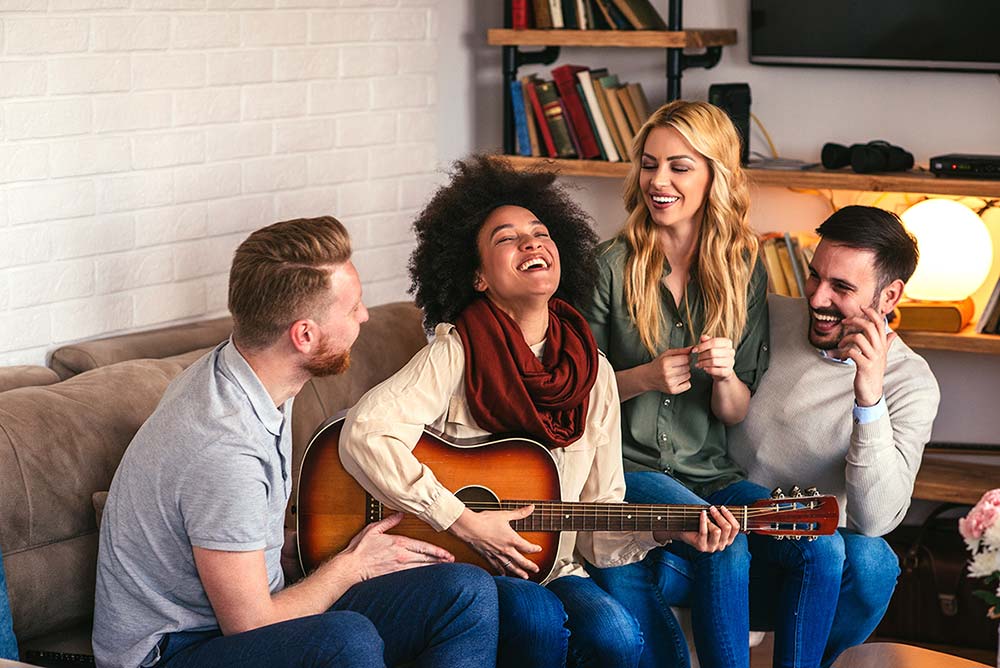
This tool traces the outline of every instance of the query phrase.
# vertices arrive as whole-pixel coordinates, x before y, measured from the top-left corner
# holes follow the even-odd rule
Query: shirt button
[[[660,440],[663,442],[667,442],[668,438],[667,434],[663,433],[661,433],[660,436]]]
[[[681,328],[683,327],[683,323],[681,321],[677,321],[675,324],[676,329],[677,328]]]
[[[672,475],[672,468],[668,466],[669,467],[664,468],[663,471],[665,474]]]
[[[766,352],[768,350],[768,346],[769,345],[765,344],[763,345],[762,346],[762,350]]]
[[[671,402],[670,398],[665,398],[663,402],[663,403],[665,406],[669,406]]]

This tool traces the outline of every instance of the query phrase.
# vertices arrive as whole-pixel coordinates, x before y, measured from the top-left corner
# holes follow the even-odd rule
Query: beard
[[[313,377],[326,377],[340,374],[346,371],[350,365],[350,350],[337,352],[332,349],[325,335],[321,340],[316,351],[302,364],[302,368]]]
[[[832,307],[828,308],[814,309],[809,307],[808,338],[811,345],[819,350],[834,350],[839,348],[841,340],[846,336],[860,330],[846,327],[842,321],[846,316],[838,309]],[[816,315],[831,316],[840,320],[836,328],[825,334],[819,334],[815,332]],[[879,298],[877,293],[869,307],[878,311]],[[863,312],[857,315],[863,316]]]

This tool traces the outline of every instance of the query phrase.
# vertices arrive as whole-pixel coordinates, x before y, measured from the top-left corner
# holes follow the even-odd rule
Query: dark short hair
[[[900,219],[896,214],[875,207],[852,205],[841,208],[824,221],[816,230],[822,238],[852,248],[870,251],[874,254],[878,293],[894,280],[908,281],[917,266],[919,255],[916,239],[906,231]]]
[[[309,219],[297,219],[279,222],[253,232],[236,250],[230,271],[228,303],[234,322],[234,337],[237,342],[251,348],[263,348],[273,344],[292,323],[301,318],[312,317],[328,300],[331,271],[351,258],[351,246],[347,231],[339,221],[329,216]]]
[[[529,210],[546,226],[559,251],[562,271],[560,285],[555,295],[578,307],[583,300],[591,298],[596,270],[594,251],[598,238],[591,226],[590,218],[572,200],[551,171],[533,170],[518,172],[504,159],[494,156],[476,155],[454,163],[450,181],[436,191],[413,225],[417,244],[409,260],[410,290],[416,303],[424,312],[424,326],[429,332],[440,322],[453,322],[475,297],[474,282],[481,265],[477,242],[478,233],[490,213],[501,206],[512,205]]]

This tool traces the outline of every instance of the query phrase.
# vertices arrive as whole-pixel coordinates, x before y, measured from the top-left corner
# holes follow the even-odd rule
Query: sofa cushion
[[[96,524],[91,499],[93,492],[107,489],[126,445],[154,408],[170,380],[184,368],[177,362],[144,359],[100,368],[50,386],[22,388],[0,393],[0,521],[0,547],[4,554],[15,632],[22,644],[33,637],[85,621],[92,615],[97,546]]]
[[[160,359],[214,346],[230,336],[232,329],[232,319],[227,317],[190,323],[146,331],[82,342],[61,347],[52,353],[49,364],[60,377],[65,379],[88,370],[128,360],[148,358]]]
[[[48,385],[58,382],[60,377],[50,368],[34,365],[22,365],[18,366],[0,367],[0,392],[23,387]]]

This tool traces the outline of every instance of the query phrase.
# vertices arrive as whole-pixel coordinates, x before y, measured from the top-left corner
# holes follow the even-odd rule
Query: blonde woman
[[[767,275],[758,257],[758,242],[747,221],[748,186],[739,162],[739,139],[726,113],[708,103],[677,101],[659,108],[638,132],[632,147],[632,167],[623,191],[628,217],[622,232],[599,247],[597,287],[593,301],[582,308],[598,343],[614,367],[622,405],[622,442],[628,502],[743,504],[768,496],[768,490],[749,482],[728,455],[726,428],[746,417],[750,396],[768,365]],[[740,535],[722,552],[698,553],[677,542],[636,565],[593,574],[618,600],[629,601],[646,637],[645,665],[688,665],[687,649],[668,604],[689,604],[701,666],[747,666],[751,580],[769,568],[782,570],[781,586],[753,604],[755,626],[771,626],[776,629],[775,666],[818,666],[834,615],[843,561],[843,546],[836,536],[815,541],[784,541]],[[651,582],[654,595],[642,596],[642,584]],[[752,553],[755,577],[749,573]]]

